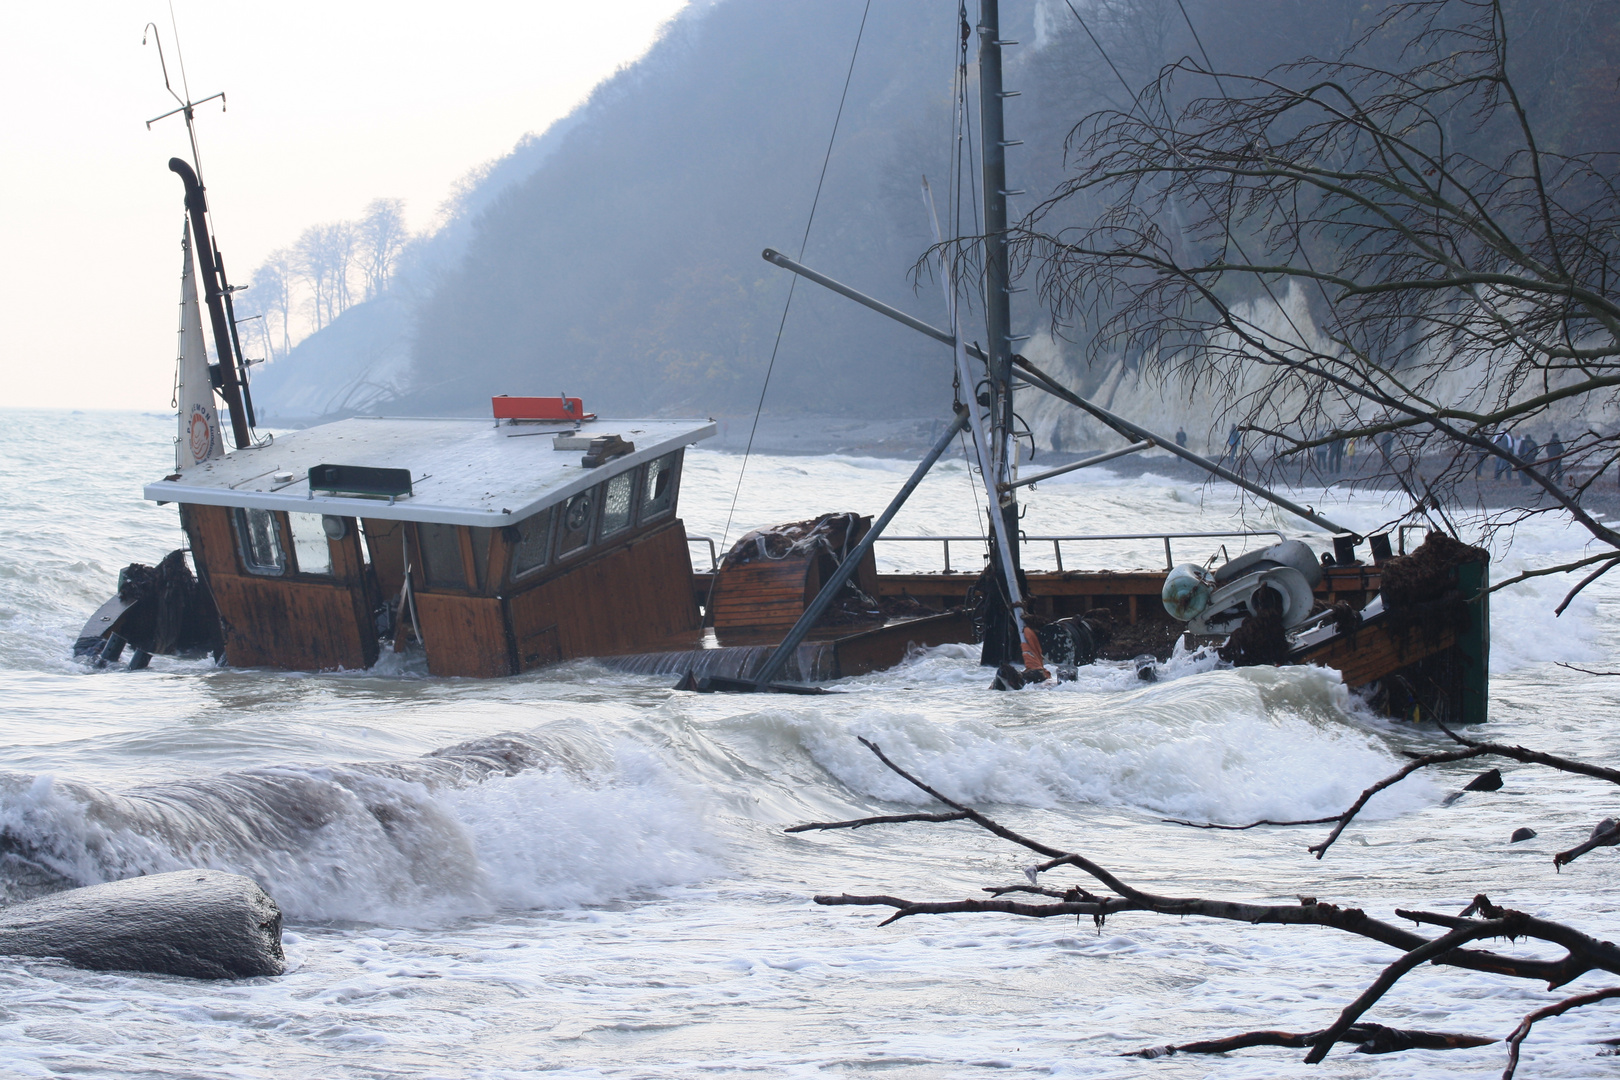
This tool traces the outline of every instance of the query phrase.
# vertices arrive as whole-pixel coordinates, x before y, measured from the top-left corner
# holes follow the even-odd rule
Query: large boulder
[[[281,975],[286,968],[281,943],[282,914],[274,901],[250,878],[213,870],[198,869],[151,875],[74,889],[0,909],[0,955],[59,958],[77,967],[98,970],[125,970],[210,979]]]

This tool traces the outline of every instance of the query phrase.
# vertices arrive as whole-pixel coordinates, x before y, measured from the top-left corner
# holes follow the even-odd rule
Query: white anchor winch
[[[1293,628],[1307,621],[1314,603],[1314,587],[1322,580],[1322,567],[1309,547],[1299,540],[1289,540],[1234,558],[1212,571],[1195,564],[1183,564],[1170,570],[1161,593],[1164,607],[1173,618],[1186,623],[1193,634],[1227,634],[1273,599],[1268,592],[1280,599],[1284,628]]]

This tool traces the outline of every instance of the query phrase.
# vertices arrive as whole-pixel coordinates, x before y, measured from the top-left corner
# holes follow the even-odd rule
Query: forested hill
[[[581,393],[599,412],[708,412],[748,407],[757,397],[790,280],[759,257],[766,245],[797,254],[860,20],[862,0],[785,4],[773,0],[731,0],[683,17],[646,60],[603,87],[588,107],[588,118],[545,167],[504,194],[483,216],[461,264],[420,308],[414,370],[426,396],[450,404],[474,404],[492,392]],[[913,296],[906,272],[930,239],[918,183],[923,172],[941,175],[947,158],[954,13],[949,5],[881,2],[873,4],[805,258],[812,263],[937,322],[944,308],[935,287]],[[815,288],[800,287],[772,380],[774,405],[834,411],[937,410],[949,396],[937,347]]]
[[[368,407],[415,413],[482,412],[491,394],[574,394],[600,413],[751,414],[775,340],[791,276],[759,258],[765,246],[798,253],[866,0],[715,0],[684,11],[644,58],[604,83],[574,115],[491,171],[443,235],[421,244],[389,293],[354,308],[261,372],[256,390],[272,420],[339,412],[364,382]],[[1145,83],[1165,64],[1206,49],[1220,67],[1258,71],[1307,54],[1333,54],[1366,28],[1364,0],[1184,0],[1197,42],[1177,0],[1075,0],[1108,57],[1082,32],[1065,0],[1003,0],[1003,36],[1022,43],[1007,50],[1007,84],[1024,92],[1008,102],[1009,172],[1011,186],[1029,191],[1010,208],[1020,214],[1063,178],[1063,138],[1087,111],[1131,104],[1122,82]],[[958,6],[950,0],[872,0],[804,261],[933,323],[946,320],[937,282],[911,280],[912,265],[931,240],[919,183],[926,174],[942,194],[948,178]],[[938,345],[807,283],[799,284],[776,360],[766,410],[880,417],[941,415],[950,397],[948,354]],[[1560,45],[1582,26],[1527,1],[1516,6],[1544,24],[1528,62],[1558,71]],[[1066,345],[1053,360],[1090,387],[1118,378],[1107,358],[1087,369],[1078,350]],[[1014,301],[1018,332],[1039,332],[1047,322],[1027,292]],[[1525,81],[1546,88],[1573,85],[1572,78]]]

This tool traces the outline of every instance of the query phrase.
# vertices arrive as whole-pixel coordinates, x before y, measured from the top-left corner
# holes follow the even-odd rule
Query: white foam
[[[943,719],[887,700],[882,707],[857,708],[847,722],[822,710],[787,719],[807,753],[841,783],[860,795],[921,806],[932,800],[881,765],[854,737],[865,736],[954,799],[977,805],[1057,806],[1068,802],[1128,806],[1157,814],[1225,822],[1318,817],[1339,812],[1370,784],[1400,767],[1381,739],[1358,720],[1358,709],[1336,672],[1318,668],[1201,671],[1149,686],[1127,676],[1134,689],[1121,693],[1115,683],[1128,678],[1119,672],[1007,704],[1019,723],[996,723],[994,710],[983,720]],[[1433,789],[1421,778],[1380,799],[1372,815],[1396,813],[1432,801]],[[965,676],[983,685],[986,673],[974,665]]]
[[[700,878],[716,867],[715,848],[690,793],[666,768],[625,742],[589,771],[565,767],[535,768],[462,786],[433,786],[363,768],[297,767],[251,770],[193,782],[151,786],[119,795],[45,775],[0,783],[0,828],[27,861],[59,878],[51,886],[86,884],[201,865],[248,875],[267,888],[290,918],[417,924],[508,908],[556,907],[601,902],[635,891]],[[23,864],[10,867],[13,890],[33,885]]]
[[[615,745],[612,775],[602,783],[589,783],[560,770],[531,771],[446,793],[443,799],[471,841],[483,876],[482,895],[492,905],[505,908],[555,908],[602,902],[654,887],[692,882],[715,873],[720,866],[718,843],[703,822],[700,794],[679,782],[661,762],[626,740]]]

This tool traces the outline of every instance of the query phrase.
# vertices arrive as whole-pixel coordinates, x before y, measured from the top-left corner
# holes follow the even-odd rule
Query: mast
[[[226,281],[223,263],[210,228],[205,190],[201,177],[201,159],[195,129],[195,107],[218,98],[224,111],[226,100],[223,91],[197,101],[190,98],[183,60],[180,56],[184,96],[173,91],[156,24],[148,23],[146,28],[157,48],[166,89],[178,103],[178,107],[145,122],[148,130],[158,121],[180,113],[184,118],[192,154],[191,164],[178,157],[169,159],[168,168],[180,177],[185,189],[185,205],[190,225],[188,268],[195,262],[195,272],[201,278],[218,364],[211,374],[213,385],[228,406],[234,444],[239,449],[253,445],[252,431],[255,421],[247,377],[247,366],[240,350],[231,296],[236,289]]]
[[[1002,63],[998,0],[981,0],[978,56],[980,84],[982,180],[984,224],[984,263],[988,369],[997,400],[993,421],[998,437],[992,450],[1002,471],[1007,470],[1006,441],[1011,431],[1011,333],[1008,252],[1007,248],[1007,201],[1003,104]],[[1011,479],[1003,474],[997,482]]]
[[[225,304],[229,288],[217,259],[208,226],[206,197],[200,181],[190,165],[180,158],[170,158],[169,168],[181,178],[186,192],[185,203],[191,223],[197,264],[204,284],[204,297],[211,321],[219,372],[219,391],[228,406],[234,444],[239,449],[252,445],[248,411],[245,403],[243,369]]]
[[[1002,45],[999,27],[999,0],[980,0],[978,57],[981,124],[981,157],[984,228],[984,299],[986,315],[986,366],[989,379],[991,422],[987,450],[994,475],[987,477],[986,488],[996,495],[989,513],[1000,515],[1000,528],[991,528],[992,547],[1004,544],[1005,553],[992,552],[992,564],[1002,575],[1004,595],[1014,610],[992,605],[992,617],[987,624],[981,663],[998,666],[1019,654],[1025,636],[1018,610],[1022,599],[1017,579],[1020,566],[1018,506],[1011,483],[1015,452],[1012,382],[1012,346],[1008,244],[1007,185],[1003,102],[1017,93],[1004,91],[1002,76]]]

